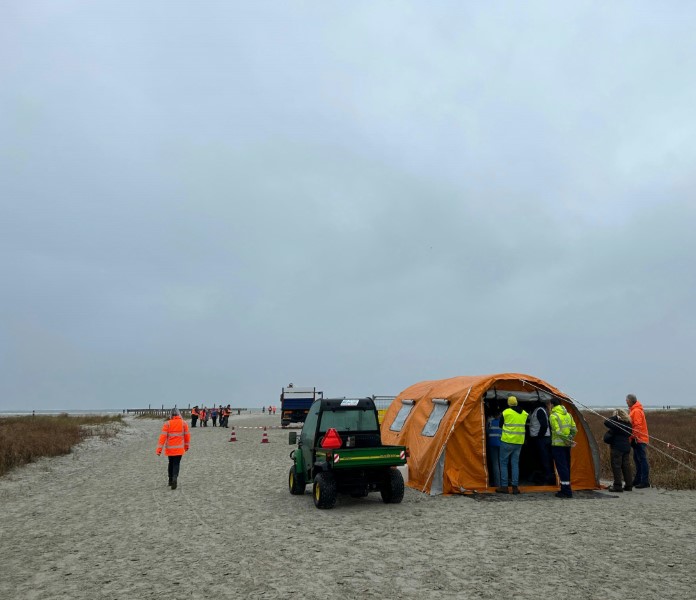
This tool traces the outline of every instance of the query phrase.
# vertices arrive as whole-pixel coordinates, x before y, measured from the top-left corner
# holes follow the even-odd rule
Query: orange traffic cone
[[[235,429],[233,426],[231,429],[231,436],[229,440],[229,442],[235,442],[237,441]]]
[[[267,431],[265,426],[264,425],[263,432],[261,442],[262,443],[269,443],[269,440]]]

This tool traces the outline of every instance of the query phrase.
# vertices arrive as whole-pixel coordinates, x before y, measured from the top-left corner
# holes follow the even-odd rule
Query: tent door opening
[[[543,400],[530,394],[528,398],[524,397],[518,392],[499,392],[491,394],[492,390],[487,393],[484,402],[484,414],[486,426],[486,438],[488,478],[488,487],[496,487],[499,483],[500,464],[495,465],[498,455],[498,450],[492,446],[496,443],[492,439],[496,434],[496,427],[491,428],[491,420],[495,421],[507,407],[506,399],[508,395],[514,395],[518,397],[519,406],[529,414],[525,435],[525,440],[521,451],[519,463],[519,486],[535,486],[556,485],[556,478],[551,457],[550,437],[540,434],[548,428],[548,419],[545,413],[535,415],[535,421],[541,421],[541,431],[537,430],[536,424],[532,428],[537,435],[534,439],[530,434],[531,418],[535,410],[539,407],[544,407]],[[509,464],[508,466],[508,483],[512,480]],[[499,423],[502,427],[502,416]]]

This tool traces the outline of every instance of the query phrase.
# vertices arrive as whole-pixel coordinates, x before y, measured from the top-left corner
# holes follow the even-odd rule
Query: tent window
[[[406,420],[415,404],[415,400],[402,400],[402,405],[399,411],[390,428],[391,431],[401,431]]]
[[[441,421],[449,407],[449,401],[445,399],[432,399],[433,407],[427,422],[422,431],[421,434],[425,436],[432,437],[434,436],[438,429]]]

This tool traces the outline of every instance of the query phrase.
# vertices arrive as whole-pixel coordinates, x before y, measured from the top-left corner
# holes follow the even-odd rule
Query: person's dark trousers
[[[572,491],[570,481],[570,447],[564,446],[552,446],[552,454],[560,482],[560,494],[566,497],[572,497]]]
[[[180,466],[182,455],[177,455],[175,456],[168,456],[169,461],[168,466],[168,470],[169,480],[172,481],[176,480],[178,478]]]
[[[554,485],[555,483],[555,476],[553,471],[551,453],[551,441],[549,436],[538,436],[529,438],[533,446],[536,455],[542,469],[543,479],[543,483]]]
[[[198,420],[198,417],[196,416],[192,416],[191,419],[191,424],[192,428],[195,428]]]
[[[616,489],[622,488],[622,476],[626,486],[631,487],[632,485],[632,476],[630,464],[630,451],[623,451],[612,448],[611,451],[611,466],[614,480],[613,485]]]
[[[488,446],[487,449],[488,457],[490,462],[489,479],[489,486],[496,487],[500,486],[500,446]]]
[[[643,485],[649,485],[649,467],[647,457],[647,444],[643,443],[636,443],[633,449],[633,455],[636,471],[633,483],[634,486]]]
[[[212,423],[213,427],[216,427],[217,425],[217,417],[212,417]]]

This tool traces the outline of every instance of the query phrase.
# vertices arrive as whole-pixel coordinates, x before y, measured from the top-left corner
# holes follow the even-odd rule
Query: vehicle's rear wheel
[[[305,491],[306,484],[305,479],[303,474],[298,474],[296,471],[295,465],[292,465],[289,472],[288,482],[289,486],[289,490],[292,495],[303,495]]]
[[[320,473],[315,476],[313,487],[313,497],[315,506],[320,509],[329,509],[334,507],[337,497],[337,487],[335,479],[331,473]]]
[[[385,476],[380,489],[381,496],[384,503],[399,503],[403,500],[404,494],[404,483],[403,478],[399,470],[395,469],[389,469],[389,472]]]

